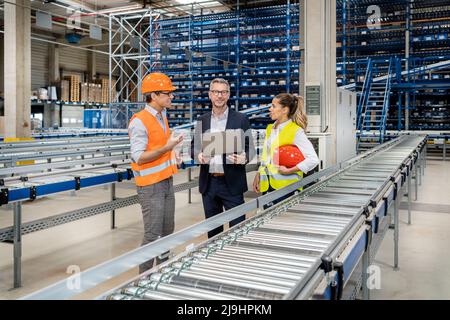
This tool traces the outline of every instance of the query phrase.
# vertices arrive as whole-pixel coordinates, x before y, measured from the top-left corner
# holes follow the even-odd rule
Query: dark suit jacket
[[[226,183],[231,194],[236,195],[245,193],[248,189],[247,184],[245,165],[230,164],[226,164],[225,154],[223,156],[224,170]],[[250,131],[250,125],[249,121],[245,115],[236,111],[229,109],[228,117],[226,125],[226,129],[241,129],[246,133],[244,143],[247,160],[246,163],[250,162],[253,158],[255,154],[255,150],[253,140]],[[204,132],[210,130],[211,120],[211,111],[197,118],[197,124],[195,128],[194,137],[191,142],[191,156],[194,160],[195,163],[198,163],[198,155],[201,151],[201,137]],[[210,181],[209,168],[209,164],[201,165],[199,179],[199,190],[203,195],[208,189]]]

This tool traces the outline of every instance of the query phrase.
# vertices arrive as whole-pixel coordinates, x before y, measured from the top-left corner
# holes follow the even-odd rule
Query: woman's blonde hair
[[[308,122],[307,117],[304,110],[304,100],[302,96],[296,96],[292,94],[286,93],[281,93],[275,97],[282,106],[289,108],[289,115],[288,113],[289,118],[306,131],[307,126]]]

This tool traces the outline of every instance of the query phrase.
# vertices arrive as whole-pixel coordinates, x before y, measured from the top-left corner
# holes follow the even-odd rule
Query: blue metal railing
[[[372,81],[372,61],[371,59],[367,59],[367,67],[365,75],[365,77],[360,96],[359,102],[357,108],[357,130],[362,130],[363,122],[363,121],[365,117],[365,110],[370,91],[370,89]]]
[[[396,59],[392,57],[388,60],[384,59],[378,59],[374,60],[369,58],[367,60],[367,65],[366,74],[360,95],[360,99],[358,105],[357,134],[357,148],[360,149],[360,144],[364,137],[372,136],[370,137],[378,136],[378,142],[383,142],[386,130],[387,115],[390,105],[390,95],[392,79],[395,72],[394,68]],[[384,75],[388,76],[382,80],[375,82],[374,79]],[[381,97],[382,101],[380,106],[379,101]],[[377,83],[376,87],[372,86]],[[376,135],[372,134],[376,131]]]
[[[383,104],[382,115],[380,121],[380,127],[379,131],[380,133],[380,138],[379,142],[383,144],[386,131],[386,125],[387,115],[390,105],[390,99],[391,87],[393,68],[395,58],[390,58],[389,60],[388,77],[386,81],[384,99]]]

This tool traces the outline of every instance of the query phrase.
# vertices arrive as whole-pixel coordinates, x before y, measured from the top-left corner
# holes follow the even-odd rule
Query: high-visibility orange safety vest
[[[135,161],[130,164],[133,171],[135,182],[137,186],[147,186],[158,182],[168,178],[177,172],[176,160],[174,151],[167,152],[157,159],[139,166]],[[139,118],[146,128],[148,135],[148,142],[146,151],[151,151],[162,148],[167,142],[170,136],[170,131],[167,119],[165,119],[166,133],[163,129],[155,117],[149,112],[144,109],[132,116],[130,123],[135,118]]]

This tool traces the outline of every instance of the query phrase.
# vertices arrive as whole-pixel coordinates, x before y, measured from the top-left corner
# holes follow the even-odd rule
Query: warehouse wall
[[[49,48],[48,43],[45,42],[32,40],[31,43],[31,87],[33,91],[39,88],[48,86],[49,52]],[[0,80],[0,91],[3,92],[4,88],[4,48],[3,35],[0,38],[0,71],[1,75]]]
[[[31,43],[31,86],[32,90],[36,90],[41,87],[47,87],[49,84],[49,75],[48,71],[49,69],[49,45],[47,42],[32,40]]]
[[[73,71],[88,72],[88,51],[84,50],[75,49],[70,47],[64,47],[60,46],[60,68],[63,68],[64,70]]]
[[[33,91],[41,87],[47,87],[49,84],[49,44],[45,42],[41,41],[32,40],[31,45],[31,87]],[[59,68],[64,69],[64,73],[62,76],[69,74],[79,74],[83,76],[88,70],[88,51],[76,49],[75,48],[60,46],[60,63]],[[109,73],[109,59],[108,55],[96,53],[96,73],[100,74],[100,78],[107,78]],[[4,92],[4,45],[3,34],[0,34],[0,93]],[[102,52],[108,48],[101,48]],[[115,75],[118,76],[118,70],[116,70]]]
[[[60,47],[60,68],[64,69],[64,74],[74,74],[88,72],[89,51],[83,50],[67,47]],[[95,53],[96,64],[96,68],[95,72],[99,74],[104,77],[108,76],[109,72],[109,57],[105,54]],[[103,48],[98,50],[105,51],[103,50],[107,50]],[[115,74],[118,74],[117,69]]]
[[[109,73],[109,59],[108,55],[97,53],[95,53],[96,59],[96,72],[98,73],[102,76],[107,76]]]

